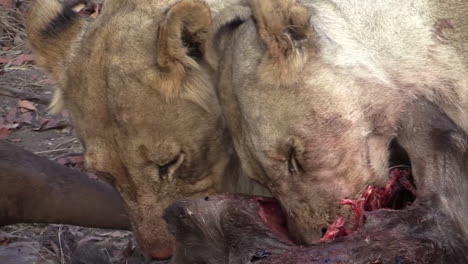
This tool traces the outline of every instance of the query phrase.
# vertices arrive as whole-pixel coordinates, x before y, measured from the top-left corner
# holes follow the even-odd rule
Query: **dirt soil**
[[[35,65],[27,42],[23,24],[24,14],[21,9],[14,8],[15,3],[24,3],[24,1],[16,1],[0,0],[0,140],[7,140],[32,152],[76,169],[82,169],[81,159],[82,147],[68,118],[68,114],[64,112],[54,116],[48,112],[48,106],[54,91],[53,84],[42,70]],[[17,224],[0,228],[0,264],[98,264],[105,263],[116,264],[151,263],[146,261],[136,243],[132,232],[113,230],[92,229],[74,226],[60,225],[30,224]]]

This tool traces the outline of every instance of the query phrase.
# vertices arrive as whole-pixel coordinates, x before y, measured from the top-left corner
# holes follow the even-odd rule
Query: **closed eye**
[[[184,157],[186,156],[182,153],[181,153],[175,157],[175,158],[164,164],[158,166],[159,174],[160,177],[165,177],[174,173],[180,165],[184,162]]]
[[[291,175],[293,175],[297,173],[301,173],[304,171],[301,164],[300,163],[297,158],[296,154],[296,150],[294,146],[291,146],[289,150],[288,157],[288,170]]]

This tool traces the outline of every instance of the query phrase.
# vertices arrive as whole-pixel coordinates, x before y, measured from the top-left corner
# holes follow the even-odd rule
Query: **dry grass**
[[[13,8],[7,8],[0,5],[0,46],[7,47],[12,47],[15,49],[21,48],[24,45],[26,37],[25,26],[25,16],[22,12],[17,9]]]

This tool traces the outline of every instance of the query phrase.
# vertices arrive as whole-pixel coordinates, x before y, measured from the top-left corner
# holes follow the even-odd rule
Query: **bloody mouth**
[[[390,171],[390,176],[387,184],[383,187],[368,186],[359,199],[355,200],[345,199],[338,202],[342,206],[351,206],[352,214],[351,219],[346,219],[342,216],[338,216],[332,225],[326,231],[320,242],[325,242],[332,241],[337,238],[344,237],[358,230],[364,225],[366,220],[364,211],[372,211],[380,209],[387,209],[400,210],[405,208],[413,203],[416,197],[416,190],[411,172],[409,168],[395,168]],[[287,228],[286,217],[279,204],[275,199],[259,197],[257,201],[260,207],[259,211],[259,215],[267,227],[282,238],[290,242],[294,241],[289,233]]]
[[[340,205],[349,205],[352,209],[352,217],[351,221],[345,220],[342,216],[338,216],[333,224],[328,229],[320,241],[321,242],[331,241],[337,238],[346,236],[357,230],[365,224],[365,211],[372,211],[380,209],[389,209],[400,210],[412,204],[416,197],[416,189],[409,169],[401,169],[395,168],[390,173],[390,179],[384,187],[380,187],[368,186],[362,195],[360,199],[355,200],[345,199],[340,201]]]
[[[276,199],[272,198],[263,197],[259,197],[255,199],[259,204],[259,211],[258,213],[261,218],[267,227],[282,238],[286,240],[294,243],[292,238],[289,233],[287,227],[286,217],[279,204]]]

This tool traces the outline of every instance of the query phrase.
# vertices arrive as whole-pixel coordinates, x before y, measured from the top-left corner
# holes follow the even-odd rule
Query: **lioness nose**
[[[152,251],[149,252],[149,256],[151,260],[152,259],[158,261],[163,261],[168,260],[172,258],[173,250],[174,249],[170,248],[165,249],[159,248],[159,249]]]
[[[143,224],[143,225],[136,226],[133,230],[138,242],[147,258],[155,260],[166,260],[172,257],[175,251],[175,243],[174,239],[170,233],[166,229],[162,230],[161,229],[161,223],[156,223],[153,230],[147,231],[148,225]],[[155,230],[161,230],[160,232],[155,232]],[[154,224],[150,223],[146,222],[146,224]]]

